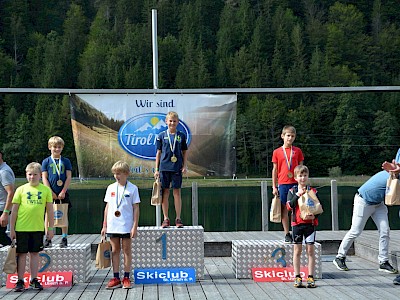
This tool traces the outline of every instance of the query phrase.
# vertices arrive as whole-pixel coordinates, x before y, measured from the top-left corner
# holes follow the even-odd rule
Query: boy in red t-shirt
[[[318,224],[317,215],[313,215],[312,213],[308,213],[302,217],[298,203],[299,197],[309,197],[307,193],[308,191],[312,190],[317,198],[318,198],[316,190],[307,185],[309,177],[309,171],[307,167],[303,165],[299,165],[294,170],[294,177],[298,184],[289,190],[287,197],[287,208],[292,211],[292,220],[294,243],[293,263],[295,274],[294,286],[298,288],[303,286],[302,283],[302,279],[300,275],[300,261],[302,250],[303,238],[306,245],[308,260],[308,269],[307,288],[316,288],[313,275],[314,275],[315,267],[315,228]]]
[[[285,234],[285,243],[291,243],[293,240],[289,228],[289,222],[288,211],[286,207],[287,197],[288,192],[293,186],[297,184],[296,180],[294,178],[294,168],[298,165],[302,165],[304,160],[303,154],[300,148],[293,146],[293,143],[296,137],[296,130],[293,126],[287,125],[283,128],[281,136],[282,137],[284,145],[274,150],[272,158],[273,167],[272,174],[273,195],[280,195],[281,207],[281,211],[282,223]]]

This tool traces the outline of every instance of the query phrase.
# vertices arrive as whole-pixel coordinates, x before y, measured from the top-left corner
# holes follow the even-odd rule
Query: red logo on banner
[[[295,277],[294,271],[293,267],[288,268],[288,267],[284,268],[252,268],[252,272],[253,280],[257,282],[280,282],[293,281]],[[301,277],[305,280],[308,276],[308,268],[306,267],[301,267],[300,272]]]
[[[73,272],[44,272],[42,273],[38,273],[38,281],[42,284],[43,288],[60,287],[71,287],[73,284]],[[18,279],[18,274],[10,274],[7,276],[6,287],[10,289],[14,288],[16,283]],[[30,274],[25,272],[24,277],[25,288],[27,288],[31,279]]]
[[[111,192],[111,197],[115,197],[115,192]]]

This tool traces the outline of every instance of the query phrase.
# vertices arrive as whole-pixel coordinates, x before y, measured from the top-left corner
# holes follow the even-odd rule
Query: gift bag
[[[5,260],[3,268],[3,272],[7,274],[13,274],[17,272],[17,257],[15,241],[13,241],[8,250],[7,256]]]
[[[151,201],[151,205],[155,206],[157,205],[161,205],[162,203],[162,193],[161,184],[158,177],[157,180],[153,183],[153,187]]]
[[[54,227],[68,227],[68,204],[55,203],[53,204],[54,216]]]
[[[298,201],[298,203],[300,211],[300,216],[303,220],[307,220],[311,218],[307,216],[311,214],[313,215],[317,215],[322,214],[323,211],[322,206],[314,192],[312,190],[308,190],[306,194],[301,196]]]
[[[400,180],[391,172],[390,171],[390,175],[387,181],[385,196],[385,204],[389,206],[398,205],[400,205]]]
[[[281,204],[279,196],[275,195],[273,199],[272,200],[270,212],[270,222],[279,223],[281,222]]]
[[[105,236],[102,236],[101,239],[100,243],[98,245],[96,256],[96,265],[95,265],[97,269],[102,269],[107,268],[111,266],[111,245],[109,241],[107,241]]]

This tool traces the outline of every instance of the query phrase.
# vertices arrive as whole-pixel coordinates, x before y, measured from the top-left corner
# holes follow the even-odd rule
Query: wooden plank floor
[[[349,258],[348,265],[351,271],[346,272],[338,271],[331,261],[333,257],[324,257],[323,268],[323,278],[316,281],[317,289],[295,289],[291,282],[257,283],[250,279],[236,279],[231,267],[232,261],[230,257],[205,258],[205,274],[204,279],[192,284],[134,285],[132,289],[126,290],[122,289],[110,290],[105,289],[106,284],[112,275],[109,270],[96,270],[93,266],[90,282],[76,284],[71,288],[64,288],[46,289],[40,292],[29,290],[22,293],[17,293],[2,287],[0,293],[1,299],[88,299],[159,299],[163,300],[174,299],[248,299],[326,299],[328,296],[333,299],[399,299],[400,287],[393,284],[392,281],[395,276],[377,271],[377,264],[355,256]]]
[[[103,270],[95,270],[93,261],[90,282],[76,284],[70,288],[50,288],[39,292],[31,290],[20,293],[16,293],[3,287],[0,288],[0,299],[50,299],[54,300],[63,299],[159,299],[213,299],[305,299],[325,299],[329,297],[333,299],[400,299],[400,286],[396,286],[392,282],[396,275],[379,272],[377,262],[356,256],[348,256],[348,272],[339,271],[332,263],[334,255],[323,255],[322,260],[323,278],[318,280],[316,289],[296,289],[291,282],[257,283],[250,279],[236,279],[232,270],[232,261],[230,257],[205,257],[205,264],[204,279],[191,284],[134,285],[132,289],[127,290],[119,289],[112,291],[104,289],[112,275],[109,269]],[[210,242],[230,241],[234,239],[282,239],[283,232],[221,232],[217,233],[205,233],[205,241]],[[69,235],[69,243],[97,243],[100,239],[98,234]],[[371,247],[378,247],[378,235],[376,231],[365,231],[358,239],[358,243],[365,243]],[[317,240],[341,240],[346,232],[321,231],[317,233]],[[391,247],[392,251],[400,252],[400,231],[391,231]],[[60,237],[58,235],[53,241],[54,245],[59,242]]]

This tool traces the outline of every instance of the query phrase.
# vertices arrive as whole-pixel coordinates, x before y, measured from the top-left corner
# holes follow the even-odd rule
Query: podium
[[[232,267],[235,274],[236,278],[252,278],[252,268],[276,268],[287,267],[293,269],[293,244],[287,244],[279,240],[232,240]],[[322,251],[321,244],[316,242],[315,244],[315,278],[322,278],[322,259],[321,261]],[[303,245],[303,250],[301,255],[300,266],[307,266],[308,259],[306,252],[306,245]]]
[[[132,269],[165,268],[195,268],[197,280],[202,279],[204,275],[204,230],[202,226],[186,226],[182,228],[171,227],[167,228],[153,227],[138,227],[138,235],[132,242]],[[123,256],[121,252],[121,270],[123,270]]]

